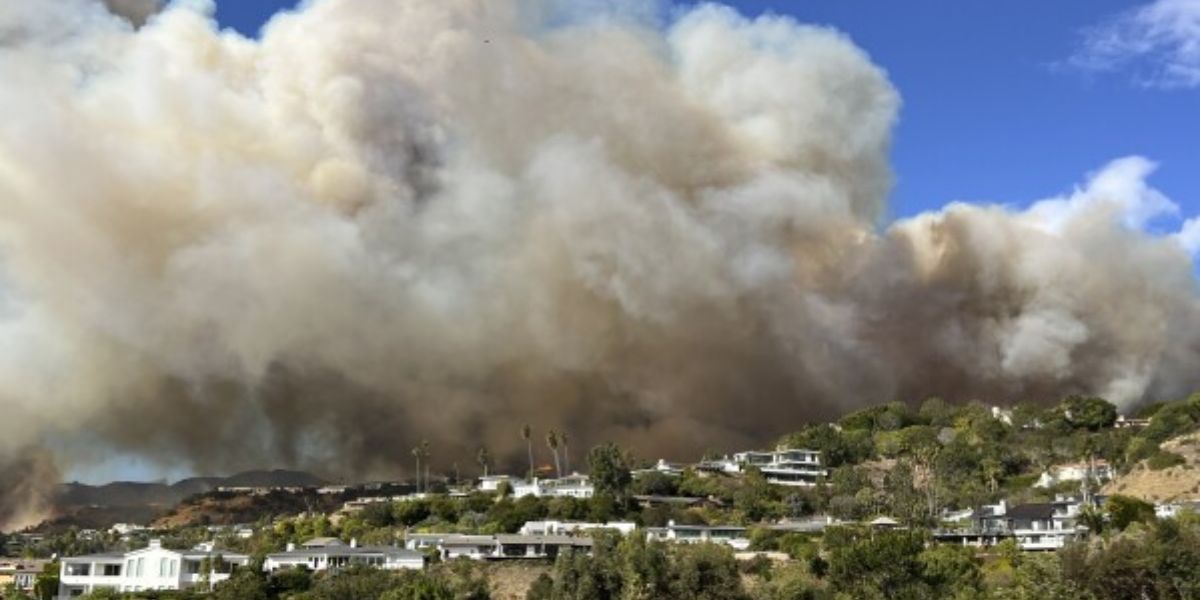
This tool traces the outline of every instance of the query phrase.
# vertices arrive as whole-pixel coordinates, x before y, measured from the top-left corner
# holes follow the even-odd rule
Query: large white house
[[[587,475],[576,473],[556,479],[540,479],[536,477],[529,481],[518,480],[510,482],[514,498],[519,498],[524,496],[547,497],[562,497],[591,498],[594,494],[594,487]]]
[[[493,535],[469,535],[449,533],[425,533],[406,535],[406,547],[412,550],[435,550],[444,561],[462,558],[477,560],[528,559],[555,559],[560,552],[568,549],[578,551],[590,552],[593,544],[592,538],[586,536],[501,534]]]
[[[646,529],[647,539],[652,540],[680,543],[710,543],[727,545],[738,550],[746,550],[750,545],[746,527],[731,526],[683,525],[670,520],[666,527]]]
[[[823,468],[819,451],[803,449],[789,449],[781,448],[774,451],[749,451],[737,453],[730,457],[704,461],[697,465],[699,469],[733,474],[742,473],[751,468],[757,468],[771,484],[797,487],[812,486],[828,475],[827,470]]]
[[[637,524],[633,522],[608,522],[604,523],[549,520],[545,521],[528,521],[517,532],[522,535],[573,535],[583,532],[602,529],[616,531],[623,535],[631,533],[637,528]]]
[[[1080,482],[1088,480],[1098,485],[1113,479],[1113,471],[1111,466],[1107,461],[1097,460],[1090,463],[1084,462],[1056,465],[1049,471],[1042,474],[1034,487],[1047,488],[1062,482]]]
[[[57,598],[68,599],[88,594],[100,589],[109,589],[120,592],[131,592],[149,590],[180,590],[208,586],[228,579],[233,568],[248,565],[249,557],[242,554],[224,552],[208,547],[185,550],[171,550],[162,547],[159,540],[151,540],[148,547],[130,552],[99,554],[65,558],[61,560],[60,583]]]
[[[394,547],[361,547],[353,539],[349,546],[334,538],[318,538],[305,543],[299,549],[290,543],[287,551],[267,555],[263,565],[263,571],[270,572],[290,568],[303,568],[314,572],[333,571],[353,566],[362,565],[387,570],[422,569],[424,565],[424,555],[417,551]]]
[[[974,512],[966,526],[934,531],[934,539],[970,546],[992,546],[1006,539],[1014,539],[1021,550],[1030,551],[1057,550],[1070,542],[1086,536],[1088,529],[1079,522],[1085,504],[1070,498],[1059,497],[1053,502],[1010,506],[1004,501],[994,505],[986,505]]]

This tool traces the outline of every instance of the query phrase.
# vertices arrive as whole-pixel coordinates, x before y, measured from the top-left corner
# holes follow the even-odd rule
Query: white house
[[[1113,470],[1107,461],[1097,460],[1091,463],[1085,462],[1072,463],[1053,466],[1049,472],[1044,472],[1034,486],[1042,488],[1048,488],[1062,482],[1091,480],[1096,483],[1101,484],[1113,478]]]
[[[1078,523],[1084,504],[1073,499],[1060,497],[1053,502],[1010,506],[1002,501],[995,505],[986,505],[974,513],[970,526],[934,531],[935,539],[971,546],[992,546],[1006,539],[1014,539],[1022,551],[1056,550],[1074,540],[1084,537],[1088,529]]]
[[[530,521],[525,523],[517,533],[524,535],[572,535],[582,532],[599,529],[614,530],[626,536],[637,528],[636,522],[612,522],[600,523],[578,522],[547,520],[546,521]]]
[[[422,569],[424,565],[424,555],[414,550],[392,547],[360,547],[353,539],[348,546],[336,539],[319,538],[305,543],[301,548],[289,544],[287,552],[268,554],[263,564],[263,570],[267,572],[299,567],[315,572],[337,570],[352,566],[363,565],[388,570]]]
[[[412,550],[435,550],[444,561],[462,558],[479,560],[526,559],[554,559],[563,549],[570,549],[590,552],[592,545],[592,538],[582,536],[502,534],[494,535],[471,535],[440,533],[431,534],[409,534],[406,538],[406,547]]]
[[[770,452],[742,452],[734,455],[733,460],[742,471],[752,467],[757,467],[770,484],[799,487],[815,485],[818,480],[828,475],[821,463],[820,452],[806,449],[780,449]]]
[[[1188,511],[1195,513],[1200,514],[1200,501],[1179,501],[1167,503],[1157,503],[1155,506],[1156,517],[1160,519],[1172,519],[1177,517],[1182,513]]]
[[[637,477],[656,473],[672,477],[677,477],[682,475],[684,471],[684,467],[678,464],[669,462],[664,459],[659,459],[656,464],[649,468],[633,470],[630,475]]]
[[[65,558],[61,562],[58,599],[72,598],[106,588],[121,592],[152,590],[179,590],[214,584],[228,579],[233,568],[247,565],[250,557],[240,554],[223,552],[209,548],[186,550],[172,550],[163,548],[158,540],[152,540],[147,548],[124,553],[111,553]]]
[[[483,476],[479,478],[479,483],[478,490],[486,492],[496,492],[502,483],[508,483],[511,487],[518,480],[512,476],[500,474],[502,475],[493,475]]]
[[[535,477],[530,481],[518,481],[512,482],[513,497],[518,498],[526,496],[545,497],[562,497],[591,498],[594,494],[594,488],[587,475],[576,473],[556,479],[540,479]]]
[[[1114,428],[1124,428],[1137,429],[1144,428],[1150,425],[1151,419],[1130,418],[1120,414],[1114,424]]]
[[[734,526],[681,525],[675,523],[672,519],[665,528],[646,528],[647,539],[654,540],[681,543],[712,543],[728,545],[737,550],[746,550],[750,545],[746,528]]]

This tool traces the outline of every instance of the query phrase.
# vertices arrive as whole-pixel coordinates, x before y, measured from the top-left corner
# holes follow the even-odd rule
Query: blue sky
[[[927,2],[881,2],[877,0],[737,0],[729,3],[750,16],[766,12],[791,15],[804,22],[829,25],[847,34],[887,71],[905,101],[892,155],[898,181],[891,200],[891,217],[903,217],[959,200],[1024,204],[1066,191],[1112,159],[1136,153],[1161,164],[1149,181],[1182,207],[1183,216],[1200,213],[1200,153],[1194,147],[1200,135],[1200,85],[1154,86],[1126,71],[1103,72],[1074,68],[1067,64],[1087,43],[1085,32],[1110,24],[1147,3],[1116,0],[1049,2],[1042,0]],[[218,0],[218,21],[253,36],[273,12],[296,4],[293,0]],[[1166,0],[1161,2],[1200,7],[1196,0]]]

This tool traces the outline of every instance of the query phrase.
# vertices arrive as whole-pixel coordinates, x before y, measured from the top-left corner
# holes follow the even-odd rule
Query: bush
[[[1160,449],[1147,460],[1147,466],[1152,470],[1163,470],[1175,466],[1186,464],[1185,458],[1181,455]]]

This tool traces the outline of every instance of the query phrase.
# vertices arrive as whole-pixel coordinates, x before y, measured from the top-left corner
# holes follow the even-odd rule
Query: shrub
[[[1162,470],[1187,463],[1183,456],[1164,450],[1159,450],[1150,457],[1147,461],[1147,466],[1152,470]]]

